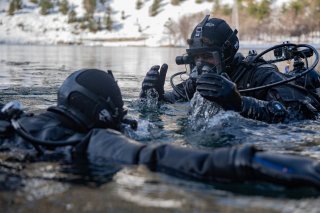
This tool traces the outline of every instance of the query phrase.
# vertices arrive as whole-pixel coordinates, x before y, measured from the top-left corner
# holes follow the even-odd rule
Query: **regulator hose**
[[[80,140],[66,141],[56,141],[44,140],[40,140],[30,134],[24,130],[24,128],[20,125],[19,121],[15,119],[11,119],[11,123],[14,129],[18,134],[20,136],[24,139],[31,143],[34,147],[38,150],[37,146],[41,146],[54,147],[68,146],[70,145],[72,146],[77,144],[81,142]]]
[[[184,98],[187,98],[188,96],[187,94],[185,95],[181,93],[181,92],[173,82],[173,80],[176,76],[185,74],[188,72],[184,71],[180,71],[182,72],[178,72],[174,74],[170,77],[170,83],[174,91]]]
[[[315,55],[315,59],[313,63],[310,68],[309,68],[293,77],[280,81],[257,87],[239,90],[240,93],[250,92],[259,90],[264,89],[270,88],[276,86],[290,82],[302,77],[315,68],[319,61],[319,55],[316,49],[310,45],[304,44],[294,45],[296,44],[281,44],[272,47],[262,52],[256,56],[252,63],[254,63],[255,62],[265,54],[270,51],[281,47],[288,46],[302,47],[306,47],[313,50],[313,51]]]
[[[296,44],[286,43],[284,44],[276,45],[272,47],[267,49],[256,56],[255,57],[251,63],[254,63],[264,55],[269,52],[275,49],[280,48],[287,46],[293,46],[297,48],[301,47],[305,47],[311,49],[315,55],[315,59],[312,65],[304,71],[290,78],[280,81],[261,86],[245,89],[239,90],[240,93],[244,93],[249,92],[265,89],[284,84],[293,81],[302,77],[312,70],[316,67],[319,61],[319,54],[317,50],[312,46],[307,44]],[[186,96],[179,91],[179,89],[174,85],[173,80],[176,76],[188,73],[185,71],[181,71],[183,72],[178,72],[172,75],[170,79],[170,83],[174,91],[180,95],[185,98]],[[269,61],[266,63],[271,63],[278,62],[286,60],[287,59],[278,59],[276,60]],[[307,64],[308,64],[307,57],[305,57],[306,63]]]

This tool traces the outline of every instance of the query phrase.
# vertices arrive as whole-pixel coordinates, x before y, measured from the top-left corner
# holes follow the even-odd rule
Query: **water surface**
[[[0,50],[0,98],[2,102],[18,99],[28,111],[38,113],[55,104],[57,90],[61,83],[71,72],[83,68],[95,68],[112,70],[122,90],[122,94],[129,112],[140,124],[137,132],[127,131],[129,136],[143,143],[170,143],[182,146],[204,149],[241,144],[254,144],[262,148],[275,152],[297,153],[320,160],[320,121],[305,121],[286,124],[268,124],[243,118],[236,113],[228,112],[220,112],[207,122],[206,128],[190,125],[188,118],[189,103],[181,103],[163,106],[155,110],[141,110],[136,101],[140,91],[141,83],[145,74],[152,65],[166,62],[169,66],[165,89],[170,90],[169,78],[173,73],[185,70],[184,66],[176,66],[174,57],[182,54],[186,51],[182,48],[115,47],[53,46],[27,46],[1,45]],[[5,212],[43,212],[47,211],[96,212],[157,212],[317,212],[320,206],[319,193],[309,189],[286,189],[279,186],[267,184],[209,184],[176,178],[164,174],[151,172],[143,166],[93,165],[85,167],[80,164],[71,164],[68,150],[62,149],[55,152],[48,152],[44,158],[38,159],[23,149],[13,149],[8,145],[0,148],[0,205]],[[248,53],[243,48],[241,52]]]

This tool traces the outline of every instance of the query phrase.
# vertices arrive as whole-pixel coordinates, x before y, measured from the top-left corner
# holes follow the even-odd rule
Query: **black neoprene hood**
[[[187,53],[192,55],[193,54],[201,53],[209,51],[218,51],[223,53],[225,58],[229,57],[233,57],[239,48],[239,41],[237,35],[237,30],[233,31],[229,25],[223,20],[218,18],[209,18],[208,14],[203,21],[196,26],[191,35],[191,39],[188,39],[189,49],[187,49]]]

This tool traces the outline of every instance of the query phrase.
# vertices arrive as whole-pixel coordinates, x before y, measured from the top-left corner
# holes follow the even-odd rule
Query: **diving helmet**
[[[119,87],[113,76],[111,71],[106,72],[98,69],[81,69],[71,74],[63,83],[58,92],[58,108],[70,114],[81,122],[87,129],[98,128],[109,128],[118,129],[121,122],[126,113],[123,109],[123,102],[121,92]]]
[[[239,48],[239,41],[237,35],[237,30],[233,31],[227,23],[223,19],[213,18],[209,19],[209,15],[207,15],[202,22],[197,25],[192,32],[191,37],[188,41],[189,47],[186,51],[188,55],[192,58],[194,62],[191,68],[202,66],[201,69],[203,69],[203,64],[197,65],[195,61],[195,55],[204,54],[211,54],[212,58],[216,61],[220,61],[220,67],[217,67],[217,64],[214,65],[218,73],[222,72],[221,69],[223,69],[231,63],[235,55]],[[208,66],[208,64],[205,65]]]

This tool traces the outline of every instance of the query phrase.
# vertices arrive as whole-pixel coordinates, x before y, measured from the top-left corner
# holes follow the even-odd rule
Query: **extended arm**
[[[284,120],[287,116],[287,112],[284,106],[280,102],[271,100],[272,101],[264,101],[251,97],[245,96],[241,96],[237,89],[236,85],[231,81],[223,76],[211,73],[206,73],[201,75],[197,82],[197,90],[202,96],[208,100],[215,102],[220,105],[223,109],[227,110],[231,110],[239,112],[242,116],[253,119],[269,122],[280,122]]]
[[[167,144],[147,145],[132,141],[118,133],[112,131],[94,130],[91,135],[86,146],[86,150],[89,160],[93,162],[99,160],[114,161],[129,164],[143,164],[154,171],[159,171],[174,175],[183,176],[209,182],[218,181],[267,181],[287,185],[306,186],[313,186],[320,187],[319,164],[305,157],[275,154],[260,151],[252,146],[234,147],[220,148],[213,150],[202,150],[181,148]]]

